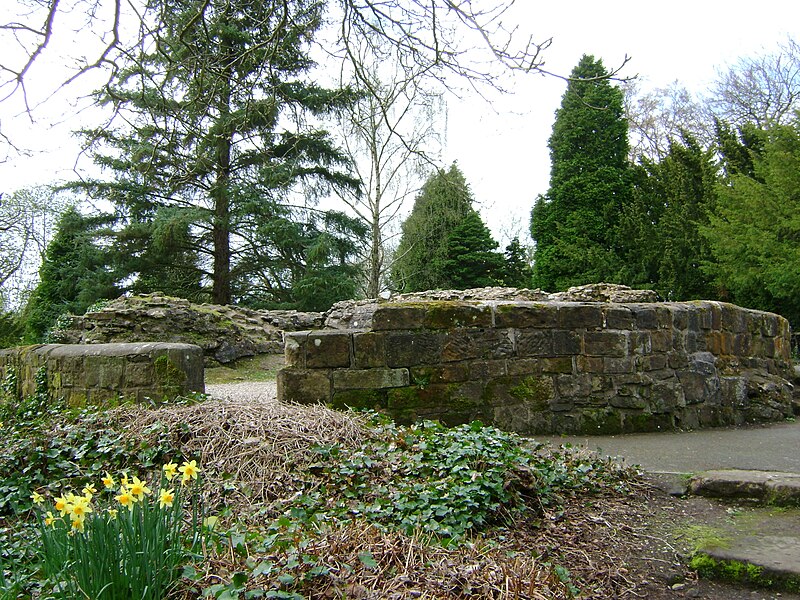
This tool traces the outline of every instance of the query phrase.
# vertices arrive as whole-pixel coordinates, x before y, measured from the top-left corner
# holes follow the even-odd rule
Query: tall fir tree
[[[447,288],[451,283],[445,270],[448,236],[454,229],[463,223],[464,219],[474,211],[472,207],[473,197],[465,178],[455,162],[447,171],[441,170],[431,175],[423,186],[408,217],[402,225],[402,237],[396,250],[392,270],[393,287],[399,291],[408,292]]]
[[[81,314],[91,305],[100,299],[111,299],[119,296],[119,290],[114,284],[114,276],[109,265],[110,259],[106,251],[97,243],[96,238],[108,225],[111,219],[107,216],[88,217],[81,215],[75,208],[69,208],[62,215],[58,223],[56,233],[48,246],[39,272],[40,282],[33,292],[24,312],[26,327],[25,339],[31,343],[42,341],[44,335],[55,323],[58,317],[64,314]]]
[[[159,0],[161,24],[100,96],[124,115],[129,126],[118,129],[99,128],[85,133],[95,143],[95,161],[112,174],[112,181],[93,181],[79,185],[115,203],[131,245],[138,234],[141,248],[160,245],[172,253],[173,262],[194,271],[210,284],[211,300],[222,305],[233,301],[232,290],[242,285],[232,278],[252,276],[236,266],[240,255],[252,239],[247,235],[248,209],[255,197],[262,204],[285,202],[288,192],[301,184],[354,186],[358,183],[342,169],[347,160],[332,143],[327,133],[312,126],[310,116],[327,114],[351,102],[354,96],[346,90],[326,89],[308,81],[307,74],[313,65],[308,48],[321,23],[323,3],[307,0]],[[147,268],[146,248],[131,257],[131,269],[142,273],[134,264],[139,257]],[[192,289],[198,277],[188,277]]]
[[[446,257],[443,263],[442,276],[446,282],[445,286],[452,289],[467,289],[491,286],[501,282],[505,265],[503,255],[497,252],[498,243],[493,239],[490,231],[483,222],[476,210],[472,210],[464,218],[448,235],[446,243]]]
[[[531,232],[536,245],[534,259],[534,285],[549,290],[561,290],[573,285],[618,280],[621,264],[617,220],[620,210],[631,200],[632,182],[628,159],[629,150],[627,124],[623,109],[623,92],[609,81],[608,74],[601,61],[585,54],[572,72],[555,121],[549,143],[552,164],[549,191],[538,199],[532,211]]]
[[[519,242],[519,237],[515,237],[511,241],[505,248],[504,257],[505,262],[502,281],[504,285],[511,287],[522,288],[526,288],[532,286],[533,271],[529,263],[527,249]]]
[[[708,213],[714,209],[719,170],[713,149],[704,150],[690,134],[684,134],[682,141],[673,140],[666,155],[658,162],[644,159],[636,171],[633,200],[623,207],[620,217],[621,246],[624,264],[620,280],[629,285],[654,289],[663,297],[670,300],[713,299],[717,297],[717,289],[702,267],[711,257],[708,245],[700,230],[708,221]]]
[[[793,125],[777,125],[760,133],[759,152],[751,152],[753,175],[742,173],[734,174],[719,184],[716,208],[710,216],[710,223],[701,230],[708,240],[715,260],[707,262],[706,270],[729,295],[728,299],[746,307],[777,312],[788,318],[795,328],[800,326],[800,212],[800,122]]]

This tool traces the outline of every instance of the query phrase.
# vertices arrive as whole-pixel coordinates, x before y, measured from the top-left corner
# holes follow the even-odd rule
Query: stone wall
[[[0,377],[5,384],[4,393],[19,399],[36,392],[37,374],[44,368],[49,396],[53,398],[64,398],[69,406],[102,405],[116,404],[121,401],[136,401],[172,399],[181,394],[204,391],[202,350],[194,345],[171,343],[121,343],[115,344],[71,345],[52,344],[12,348],[0,350]]]
[[[296,332],[285,334],[286,368],[278,373],[278,396],[281,401],[329,403],[335,407],[376,408],[402,421],[430,418],[453,424],[477,419],[519,433],[609,433],[705,427],[782,419],[792,414],[792,373],[789,323],[780,316],[716,302],[662,303],[491,301],[424,301],[358,303],[333,315],[338,330]]]
[[[323,327],[324,314],[292,311],[258,311],[240,307],[192,303],[187,300],[156,293],[118,298],[96,311],[73,317],[69,326],[54,333],[54,341],[67,344],[85,344],[131,342],[172,342],[194,344],[202,347],[208,365],[229,363],[243,357],[261,354],[283,354],[283,331],[307,330]]]

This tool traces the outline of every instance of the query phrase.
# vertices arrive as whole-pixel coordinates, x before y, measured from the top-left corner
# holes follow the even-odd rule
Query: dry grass
[[[185,456],[200,456],[209,490],[222,490],[224,482],[236,484],[231,496],[226,497],[226,503],[234,505],[238,512],[246,515],[249,506],[264,506],[298,488],[297,476],[317,457],[313,447],[337,444],[355,449],[366,437],[362,418],[355,414],[334,411],[319,405],[300,406],[283,404],[272,400],[231,401],[210,400],[193,406],[175,407],[166,406],[156,410],[141,408],[119,408],[113,416],[128,436],[145,439],[158,434],[151,426],[161,424],[175,437]]]
[[[565,600],[572,597],[568,583],[574,583],[581,591],[580,598],[642,597],[645,575],[629,566],[640,554],[646,519],[648,491],[643,485],[627,497],[614,492],[588,498],[574,498],[561,507],[527,515],[514,526],[477,534],[464,543],[445,548],[419,537],[384,531],[364,522],[330,523],[304,529],[304,553],[317,557],[314,565],[327,568],[327,576],[308,578],[300,585],[304,598],[391,599],[504,599]],[[269,401],[211,401],[188,407],[165,407],[155,410],[120,408],[113,417],[128,436],[143,438],[160,435],[156,424],[162,423],[186,456],[200,456],[209,490],[222,490],[224,482],[235,484],[234,491],[223,499],[240,521],[256,530],[278,512],[271,511],[278,500],[290,498],[308,484],[306,467],[320,458],[312,447],[340,444],[346,448],[358,448],[369,434],[360,415],[334,411],[321,406],[298,406]],[[242,570],[245,557],[253,564],[265,559],[279,563],[286,559],[258,548],[254,541],[242,556],[241,549],[220,549],[206,565],[207,572],[201,583],[206,586],[228,581],[232,573]],[[302,564],[293,569],[298,582],[311,566]],[[264,578],[249,583],[269,589],[275,584]],[[375,562],[360,559],[367,553]]]

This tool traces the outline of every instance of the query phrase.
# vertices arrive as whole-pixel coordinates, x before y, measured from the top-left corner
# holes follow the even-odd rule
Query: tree
[[[800,125],[775,125],[762,134],[762,151],[753,155],[754,172],[752,176],[742,173],[734,174],[719,185],[717,205],[708,225],[701,230],[708,240],[715,260],[706,264],[706,270],[723,290],[727,291],[731,300],[743,306],[780,313],[788,318],[796,328],[800,323]]]
[[[534,284],[544,289],[559,290],[575,285],[604,281],[616,281],[621,266],[616,222],[622,207],[629,202],[631,194],[631,177],[628,162],[627,124],[624,117],[622,91],[607,80],[608,73],[600,60],[585,54],[573,71],[556,117],[549,143],[552,164],[549,191],[538,199],[532,211],[531,233],[536,245],[534,259]]]
[[[375,299],[387,284],[387,274],[391,268],[387,256],[387,241],[398,232],[395,223],[405,200],[418,188],[418,173],[430,160],[429,149],[434,137],[438,96],[420,87],[419,83],[399,76],[399,69],[389,69],[389,74],[382,81],[377,73],[381,70],[377,64],[367,70],[368,55],[361,53],[354,68],[361,71],[361,77],[370,76],[370,89],[364,91],[356,102],[342,113],[343,146],[361,183],[360,188],[340,188],[342,200],[369,229],[370,239],[365,258],[366,296]],[[361,85],[356,77],[354,84]]]
[[[0,194],[0,308],[16,310],[24,305],[31,290],[35,285],[36,275],[60,214],[67,207],[67,201],[49,187],[42,186],[18,190],[11,194],[6,193]]]
[[[786,43],[780,45],[778,51],[760,56],[741,58],[725,72],[718,72],[717,79],[712,88],[709,103],[716,117],[737,127],[753,125],[760,129],[764,129],[774,124],[787,124],[793,120],[795,113],[800,107],[800,44],[789,38]]]
[[[106,215],[85,217],[74,208],[68,208],[59,219],[56,233],[46,250],[45,257],[39,272],[40,280],[32,294],[24,313],[26,324],[26,339],[31,343],[41,341],[46,331],[52,327],[59,316],[65,314],[81,314],[92,304],[101,299],[118,298],[120,291],[114,284],[114,277],[108,265],[108,257],[96,241],[96,236],[108,225],[110,218]]]
[[[447,287],[450,282],[445,273],[444,263],[447,259],[447,242],[450,232],[463,223],[464,219],[473,211],[472,205],[473,199],[466,180],[457,165],[453,163],[448,171],[440,170],[430,176],[423,186],[414,203],[411,213],[402,225],[402,235],[396,251],[392,271],[392,278],[395,289],[406,292],[422,291]]]
[[[667,86],[653,89],[643,92],[638,81],[633,80],[625,83],[624,87],[625,101],[625,113],[628,124],[630,146],[630,159],[633,164],[643,159],[657,162],[669,153],[672,141],[680,139],[686,132],[706,148],[713,140],[713,126],[706,107],[676,80]]]
[[[472,209],[447,237],[444,260],[442,264],[442,277],[446,282],[444,286],[451,289],[466,289],[484,287],[495,285],[501,280],[504,263],[503,255],[495,251],[498,245],[476,211]]]
[[[505,262],[502,280],[503,284],[510,287],[525,288],[532,285],[533,270],[528,259],[528,252],[526,248],[522,246],[517,235],[505,248],[504,257]]]
[[[291,308],[310,311],[324,311],[337,301],[356,297],[363,274],[356,260],[363,250],[367,229],[361,221],[335,211],[292,211],[288,207],[273,205],[261,205],[246,228],[247,243],[237,267],[245,275],[234,277],[237,284],[234,293],[241,303],[257,308]]]
[[[98,128],[85,133],[95,144],[95,162],[113,173],[113,180],[81,182],[77,186],[114,202],[128,240],[142,234],[173,255],[160,255],[210,281],[210,298],[219,305],[232,302],[233,273],[247,279],[248,274],[235,266],[246,245],[245,224],[256,205],[285,202],[290,192],[300,186],[356,185],[356,181],[341,169],[347,160],[333,145],[327,133],[314,127],[309,120],[346,106],[353,98],[347,90],[328,90],[304,79],[313,65],[307,49],[321,22],[322,4],[303,0],[247,1],[162,0],[159,27],[135,57],[104,91],[101,98],[126,117],[130,127],[116,129]],[[138,242],[147,248],[146,238]]]
[[[712,259],[706,240],[699,232],[708,222],[708,214],[715,207],[718,170],[714,148],[706,150],[687,132],[680,141],[672,141],[667,155],[657,162],[644,159],[637,171],[636,182],[632,201],[624,206],[620,219],[620,227],[624,261],[621,280],[630,285],[654,289],[663,297],[671,300],[714,299],[718,292],[701,267]]]

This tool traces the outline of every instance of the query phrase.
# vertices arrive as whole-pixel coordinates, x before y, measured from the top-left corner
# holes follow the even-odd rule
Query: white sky
[[[677,80],[694,92],[703,92],[717,70],[741,57],[771,51],[789,36],[800,39],[800,2],[793,0],[704,0],[656,2],[637,0],[518,0],[504,20],[507,24],[518,23],[521,31],[529,31],[538,42],[553,36],[553,43],[544,56],[547,69],[567,76],[584,52],[601,58],[609,69],[618,66],[627,54],[631,59],[622,74],[642,78],[646,86],[663,86]],[[566,83],[556,78],[531,75],[510,82],[515,95],[501,98],[493,97],[491,105],[478,98],[451,99],[448,103],[447,145],[443,155],[444,167],[457,160],[473,190],[483,217],[498,239],[515,227],[520,234],[526,232],[530,210],[537,195],[547,191],[550,165],[547,141]],[[68,105],[68,95],[61,94],[37,113],[37,122],[33,124],[10,103],[0,104],[0,125],[35,153],[29,158],[12,157],[0,166],[0,191],[12,191],[22,187],[73,178],[78,145],[69,132],[80,126],[81,118]],[[36,83],[54,83],[44,64],[32,73],[40,78]],[[53,63],[59,62],[57,49],[46,58]],[[79,169],[89,165],[86,158],[78,162]]]

